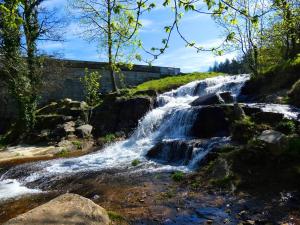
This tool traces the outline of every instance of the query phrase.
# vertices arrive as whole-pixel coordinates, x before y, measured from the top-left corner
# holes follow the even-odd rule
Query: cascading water
[[[236,76],[221,76],[200,81],[195,81],[171,91],[157,96],[158,107],[146,114],[144,118],[140,120],[138,127],[129,139],[112,144],[95,153],[75,158],[54,160],[17,166],[7,171],[0,179],[0,200],[5,199],[27,193],[33,193],[39,191],[34,189],[30,189],[26,187],[28,183],[41,180],[51,181],[51,179],[59,179],[59,177],[80,172],[93,171],[97,171],[109,169],[115,169],[128,171],[132,170],[131,162],[135,159],[139,159],[142,163],[133,170],[141,169],[139,170],[147,169],[148,171],[159,170],[173,170],[175,169],[188,170],[194,169],[197,164],[214,145],[220,143],[227,142],[229,138],[212,138],[210,142],[203,146],[195,148],[192,155],[192,159],[188,165],[174,166],[166,165],[146,159],[146,155],[149,150],[158,143],[167,140],[186,140],[190,139],[189,132],[195,118],[195,113],[190,103],[198,97],[213,93],[229,91],[235,96],[237,96],[245,82],[249,79],[249,75],[238,75]]]

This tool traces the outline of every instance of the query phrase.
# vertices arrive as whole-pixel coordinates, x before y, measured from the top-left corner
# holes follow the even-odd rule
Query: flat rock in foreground
[[[64,194],[28,212],[18,216],[12,219],[5,223],[5,225],[50,225],[68,225],[72,224],[89,225],[109,225],[110,221],[107,213],[105,209],[99,206],[90,200],[81,196],[74,194]]]

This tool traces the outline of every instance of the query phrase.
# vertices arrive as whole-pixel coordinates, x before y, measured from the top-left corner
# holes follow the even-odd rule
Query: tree
[[[86,67],[85,71],[85,75],[80,80],[84,88],[85,92],[85,99],[89,106],[89,114],[87,117],[89,118],[86,120],[90,120],[92,116],[93,109],[99,104],[101,103],[100,92],[100,80],[101,76],[98,71],[91,72],[90,73]]]
[[[70,0],[71,7],[75,12],[75,16],[80,25],[84,30],[84,36],[87,40],[99,43],[100,48],[104,49],[112,84],[112,89],[118,92],[118,88],[116,80],[116,73],[121,73],[121,66],[125,66],[132,67],[131,63],[134,58],[140,59],[139,55],[134,53],[140,42],[137,38],[137,34],[138,30],[141,26],[139,20],[142,13],[154,7],[154,4],[146,5],[147,0],[143,1],[143,0],[134,1],[130,0]]]
[[[80,80],[84,88],[85,92],[85,97],[86,101],[89,105],[90,106],[95,107],[100,101],[100,80],[101,76],[98,71],[90,72],[89,73],[88,69],[85,69],[85,75]]]
[[[24,127],[24,129],[29,130],[33,128],[35,124],[35,114],[39,98],[39,93],[41,85],[42,63],[41,58],[38,54],[37,46],[37,42],[42,39],[45,39],[51,36],[52,32],[55,28],[52,24],[58,24],[54,16],[43,9],[41,5],[44,0],[2,0],[0,3],[1,15],[0,19],[1,29],[0,37],[1,43],[1,52],[4,58],[3,62],[4,66],[3,80],[8,84],[9,91],[15,99],[18,106],[18,113],[20,121],[20,125]],[[47,16],[41,16],[45,11]],[[25,39],[25,43],[21,42]]]

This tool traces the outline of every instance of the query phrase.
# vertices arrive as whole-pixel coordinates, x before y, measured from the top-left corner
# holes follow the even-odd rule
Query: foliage
[[[178,182],[182,181],[184,177],[184,173],[180,171],[178,171],[174,172],[171,176],[171,177],[174,181]]]
[[[104,141],[107,143],[111,143],[115,141],[116,137],[114,134],[106,134],[108,135],[104,136]]]
[[[275,129],[283,133],[289,135],[287,134],[291,134],[295,133],[296,129],[296,127],[295,123],[291,120],[284,120],[282,121],[277,124]]]
[[[55,155],[58,157],[65,157],[69,156],[69,152],[70,153],[68,150],[64,149],[63,149]]]
[[[80,80],[85,90],[85,95],[86,101],[89,105],[90,106],[95,107],[100,101],[100,80],[101,76],[98,71],[91,72],[90,73],[86,67],[84,77],[80,78]]]
[[[98,138],[97,143],[98,141],[98,144],[102,146],[103,145],[111,143],[115,141],[117,137],[116,136],[115,134],[108,134],[103,137]]]
[[[102,0],[69,0],[71,7],[79,17],[78,20],[81,27],[85,30],[83,37],[90,41],[94,41],[105,51],[105,59],[108,63],[108,68],[111,77],[113,90],[116,91],[118,90],[116,79],[116,73],[121,74],[121,66],[127,66],[128,68],[132,68],[132,61],[136,59],[140,60],[141,56],[136,54],[136,48],[140,46],[140,42],[137,38],[137,34],[138,30],[142,25],[139,20],[142,13],[153,8],[153,4],[147,5],[145,1],[140,0],[136,1],[124,0],[126,1],[114,0],[110,0],[106,1]]]
[[[83,147],[83,143],[81,141],[77,140],[76,141],[72,141],[72,144],[75,145],[78,150],[82,149]]]
[[[136,166],[140,164],[141,163],[140,160],[136,159],[134,160],[133,160],[131,164],[132,166]]]
[[[237,74],[250,73],[250,71],[248,67],[247,68],[247,64],[246,60],[243,59],[238,61],[234,59],[230,61],[231,60],[226,59],[225,62],[223,62],[219,63],[215,62],[214,66],[209,68],[209,72],[220,72],[228,74]]]
[[[41,15],[42,9],[41,5],[44,0],[30,0],[20,1],[16,0],[12,1],[8,0],[4,0],[0,2],[0,53],[3,58],[3,73],[1,79],[7,84],[10,93],[16,101],[18,109],[19,121],[21,130],[19,132],[31,130],[34,127],[36,120],[35,112],[37,107],[37,103],[39,99],[41,84],[42,58],[38,56],[37,41],[43,38],[47,41],[50,36],[50,32],[54,30],[55,24],[49,21],[54,18],[53,12],[50,17],[45,14],[44,16]]]

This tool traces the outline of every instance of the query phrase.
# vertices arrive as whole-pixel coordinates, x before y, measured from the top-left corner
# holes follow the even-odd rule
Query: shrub
[[[131,164],[132,166],[136,166],[140,164],[141,163],[140,160],[136,159],[134,160],[133,160]]]
[[[180,171],[177,171],[171,175],[171,177],[174,181],[178,182],[183,180],[184,176],[184,173]]]
[[[61,151],[56,154],[56,156],[61,157],[67,157],[69,155],[69,151],[65,149],[62,149]]]
[[[108,135],[104,136],[104,139],[103,139],[105,143],[110,143],[114,141],[115,141],[116,137],[114,134],[106,134]]]
[[[78,150],[82,149],[83,145],[83,143],[81,141],[77,140],[76,141],[72,141],[72,144],[75,145]]]
[[[275,129],[283,133],[288,135],[289,134],[295,133],[296,131],[296,126],[294,122],[290,120],[284,120],[280,122],[279,122]]]

